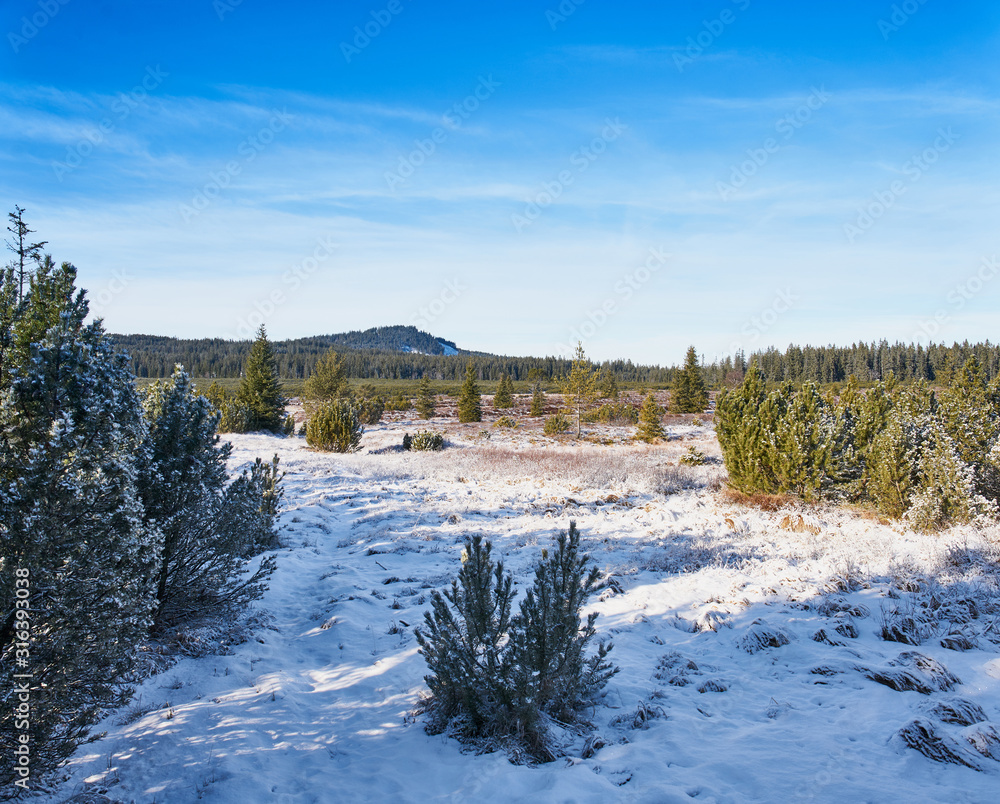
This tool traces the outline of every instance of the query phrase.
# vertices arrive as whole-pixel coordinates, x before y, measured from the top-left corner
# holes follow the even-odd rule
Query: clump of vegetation
[[[510,409],[513,405],[513,384],[508,374],[503,374],[501,378],[494,396],[493,403],[495,409]]]
[[[534,417],[540,417],[545,414],[546,400],[546,396],[539,383],[536,383],[533,390],[529,416]]]
[[[598,422],[606,424],[634,425],[639,421],[640,409],[628,402],[607,402],[583,414],[584,420],[590,422]]]
[[[434,417],[436,410],[436,401],[431,387],[429,375],[425,374],[421,381],[418,392],[416,408],[421,419],[428,420]]]
[[[695,447],[693,446],[689,446],[688,450],[678,459],[681,464],[692,466],[702,465],[707,463],[708,459],[706,455]]]
[[[316,449],[343,453],[356,452],[360,447],[360,441],[364,431],[357,409],[344,399],[337,399],[323,404],[316,410],[307,423],[306,434],[307,444]]]
[[[671,411],[675,413],[702,413],[708,406],[709,397],[698,362],[695,346],[690,346],[687,352],[684,365],[676,374],[672,388],[671,403]]]
[[[479,422],[482,418],[481,403],[481,396],[478,384],[476,371],[473,361],[469,360],[466,367],[465,379],[462,386],[458,404],[458,418],[461,423]]]
[[[492,556],[492,545],[478,536],[466,542],[459,576],[444,593],[432,592],[432,610],[425,613],[425,625],[415,633],[430,674],[425,677],[431,692],[428,728],[433,734],[449,728],[455,736],[484,745],[507,745],[515,755],[525,750],[535,762],[555,759],[547,734],[547,719],[569,724],[578,720],[580,710],[618,670],[607,659],[612,644],[599,644],[594,655],[586,656],[587,647],[595,635],[595,613],[582,620],[580,611],[596,588],[599,572],[579,550],[579,534],[573,521],[568,532],[561,533],[551,554],[544,550],[531,588],[527,591],[516,616],[512,616],[513,578]]]
[[[651,392],[646,397],[638,415],[639,425],[636,435],[636,439],[650,443],[665,437],[665,432],[661,422],[663,411]]]
[[[427,451],[436,451],[441,450],[445,447],[445,442],[443,434],[431,431],[419,431],[412,436],[408,433],[404,434],[402,445],[404,450]]]
[[[380,422],[386,406],[385,400],[380,396],[373,396],[371,397],[363,397],[357,400],[355,404],[360,422],[366,425],[374,425]]]
[[[569,431],[572,427],[572,422],[567,416],[561,413],[556,413],[546,419],[543,430],[546,435],[558,435]]]
[[[852,377],[838,399],[821,396],[815,384],[807,382],[797,389],[789,383],[769,390],[757,365],[752,363],[741,386],[720,396],[716,427],[732,486],[746,493],[779,494],[789,492],[808,499],[840,498],[871,505],[885,516],[906,518],[915,528],[934,529],[996,515],[1000,498],[1000,386],[997,381],[988,386],[974,357],[954,373],[952,385],[938,397],[922,381],[902,389],[892,377],[863,393]]]
[[[411,399],[401,392],[385,400],[385,410],[392,411],[407,411],[414,407]]]
[[[230,395],[214,381],[205,395],[221,414],[218,425],[219,432],[232,432],[241,433],[262,430],[277,433],[285,432],[286,423],[285,402],[278,374],[277,361],[273,346],[267,336],[265,327],[261,325],[244,366],[242,382],[236,392]]]
[[[513,418],[509,416],[502,416],[494,423],[494,427],[499,428],[506,428],[513,429],[518,427],[517,421]]]

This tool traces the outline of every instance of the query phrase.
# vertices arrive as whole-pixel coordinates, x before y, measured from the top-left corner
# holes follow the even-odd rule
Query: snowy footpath
[[[719,487],[718,449],[711,429],[680,425],[666,445],[557,444],[519,432],[484,437],[479,427],[450,430],[450,447],[440,454],[396,451],[405,424],[384,424],[365,434],[362,453],[344,456],[312,453],[301,438],[234,436],[233,468],[277,452],[287,476],[277,567],[250,638],[219,653],[181,658],[138,686],[132,704],[94,728],[105,735],[79,748],[58,786],[37,800],[56,803],[88,790],[122,802],[623,802],[996,802],[1000,793],[1000,600],[997,589],[1000,534],[966,528],[925,536],[836,507],[788,507],[771,512],[734,504]],[[461,545],[474,533],[488,537],[523,589],[542,550],[575,519],[585,548],[605,574],[607,583],[591,602],[600,636],[614,640],[611,658],[621,669],[585,716],[590,731],[559,734],[564,757],[538,768],[514,765],[501,753],[478,755],[444,735],[429,736],[414,711],[427,685],[412,628],[421,623],[432,591],[448,585],[459,569]],[[714,459],[704,467],[677,466],[678,457],[695,444]]]

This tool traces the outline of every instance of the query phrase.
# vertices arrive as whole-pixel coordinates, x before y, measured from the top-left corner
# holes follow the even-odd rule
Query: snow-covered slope
[[[691,443],[719,455],[710,429],[675,425],[671,442],[661,446],[558,445],[526,430],[483,437],[480,426],[451,427],[451,447],[440,454],[396,452],[405,422],[372,427],[358,455],[336,456],[309,452],[301,439],[234,435],[233,467],[277,451],[288,474],[277,572],[262,605],[270,624],[226,654],[183,659],[140,685],[131,711],[112,714],[100,727],[107,735],[81,749],[68,767],[68,778],[47,800],[59,801],[87,787],[126,802],[487,802],[996,801],[1000,762],[974,750],[969,740],[988,746],[990,723],[1000,723],[1000,662],[996,581],[999,533],[960,529],[937,535],[918,535],[833,508],[764,511],[732,504],[717,488],[722,466],[676,467],[677,458]],[[412,628],[421,622],[431,590],[451,582],[465,537],[481,532],[524,585],[542,548],[575,518],[587,549],[612,582],[592,604],[620,671],[587,715],[600,748],[584,758],[585,735],[561,734],[565,758],[537,768],[512,765],[502,754],[474,755],[446,736],[429,736],[411,714],[426,686]],[[933,761],[905,744],[897,732],[917,719],[977,769]],[[979,706],[988,723],[950,724],[942,705],[959,697]],[[882,626],[909,628],[912,615],[915,646],[880,639]],[[957,652],[938,644],[949,631],[962,631],[979,647]],[[914,651],[937,661],[958,679],[953,682],[927,662],[899,655]],[[898,691],[885,684],[907,675],[926,691]]]

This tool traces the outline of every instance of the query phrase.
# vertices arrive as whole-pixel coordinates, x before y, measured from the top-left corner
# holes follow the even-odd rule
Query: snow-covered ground
[[[718,448],[710,428],[674,422],[669,443],[651,447],[622,443],[629,429],[601,428],[595,442],[558,444],[532,431],[449,425],[450,447],[441,453],[404,453],[396,450],[410,419],[369,428],[360,454],[341,456],[311,452],[300,437],[233,436],[233,467],[278,452],[287,475],[278,568],[261,606],[265,626],[224,654],[182,659],[142,683],[129,710],[111,714],[98,729],[107,735],[81,748],[67,768],[68,778],[45,800],[62,801],[86,788],[124,802],[607,802],[865,801],[988,802],[1000,798],[1000,746],[992,743],[992,723],[1000,724],[999,533],[966,528],[925,536],[835,507],[790,507],[772,512],[735,504],[719,488]],[[609,583],[592,602],[600,634],[615,641],[611,657],[621,668],[587,716],[593,752],[583,750],[588,735],[562,734],[565,757],[537,768],[511,764],[503,754],[476,755],[445,735],[429,736],[412,712],[425,690],[425,668],[413,635],[434,589],[444,587],[458,571],[462,543],[472,533],[487,536],[524,587],[543,547],[573,519]],[[940,740],[935,744],[976,768],[931,761],[896,734],[915,720]],[[693,443],[716,460],[703,467],[677,467],[677,459]],[[949,632],[961,633],[975,647],[962,651],[940,646]],[[915,645],[881,639],[882,627],[911,634]],[[897,691],[879,680],[924,689]]]

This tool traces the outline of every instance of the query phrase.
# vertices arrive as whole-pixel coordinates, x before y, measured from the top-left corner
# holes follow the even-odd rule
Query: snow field
[[[831,507],[763,511],[730,503],[718,489],[721,464],[678,468],[676,461],[690,444],[719,459],[711,429],[677,425],[665,446],[561,445],[518,430],[482,438],[479,427],[451,428],[449,448],[440,453],[396,452],[406,421],[371,427],[358,455],[315,454],[298,438],[235,435],[231,468],[277,452],[288,475],[277,570],[261,606],[268,624],[227,654],[185,658],[139,685],[131,713],[112,713],[97,730],[108,734],[81,749],[67,768],[68,779],[46,799],[58,802],[81,790],[100,790],[122,802],[316,802],[533,801],[572,802],[913,801],[987,802],[995,800],[1000,762],[967,749],[982,770],[936,762],[905,746],[895,733],[916,718],[928,719],[959,746],[968,727],[934,721],[933,705],[960,697],[979,704],[989,721],[1000,724],[1000,670],[996,576],[1000,534],[963,528],[940,534],[916,534]],[[611,659],[622,668],[586,715],[592,732],[557,731],[566,757],[538,768],[512,765],[503,754],[476,755],[445,735],[429,736],[412,714],[426,686],[412,627],[421,624],[431,590],[451,583],[465,537],[482,533],[524,589],[542,548],[574,518],[584,545],[609,581],[592,603],[600,636],[615,641]],[[910,650],[934,658],[961,681],[952,688],[901,692],[869,678]],[[939,603],[917,646],[882,640],[878,632],[898,614],[926,612],[932,598]],[[939,637],[954,627],[965,629],[977,647],[959,652],[939,646]]]

